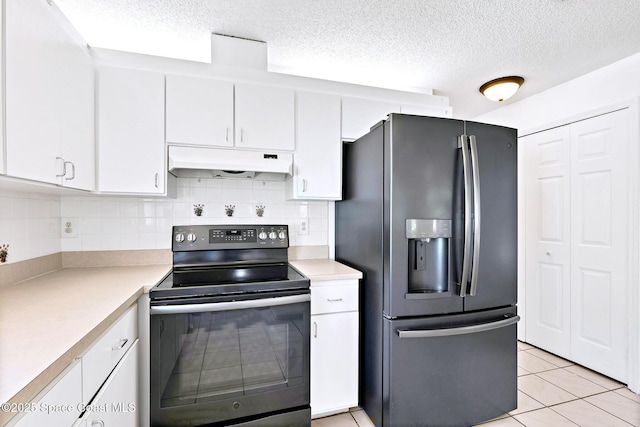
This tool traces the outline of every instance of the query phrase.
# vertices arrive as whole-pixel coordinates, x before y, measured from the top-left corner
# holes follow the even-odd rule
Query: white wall
[[[527,131],[540,128],[550,124],[559,124],[565,119],[640,96],[640,52],[622,60],[540,93],[474,118],[474,121],[485,122],[517,128],[521,136]]]
[[[229,179],[203,179],[179,178],[177,199],[102,196],[61,197],[61,218],[72,218],[77,227],[78,237],[62,237],[62,251],[130,250],[135,249],[171,249],[171,227],[175,225],[196,224],[249,224],[256,223],[287,224],[290,228],[290,246],[328,245],[328,206],[330,202],[322,201],[305,202],[299,201],[287,201],[285,197],[284,182],[276,182]],[[309,234],[301,235],[297,232],[299,219],[309,217]],[[193,204],[204,204],[204,211],[200,218],[193,213]],[[233,217],[226,217],[224,205],[236,205]],[[265,205],[264,216],[259,218],[256,214],[256,205]]]
[[[0,188],[0,244],[10,244],[7,264],[59,252],[61,248],[60,237],[60,196],[49,196],[33,193],[9,191]]]

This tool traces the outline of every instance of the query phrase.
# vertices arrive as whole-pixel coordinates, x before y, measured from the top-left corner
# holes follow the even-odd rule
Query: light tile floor
[[[561,427],[565,426],[596,427],[640,427],[640,397],[616,381],[525,343],[518,341],[518,408],[510,413],[481,425],[481,427]],[[364,411],[354,407],[350,412],[313,420],[312,427],[369,427],[373,425]]]

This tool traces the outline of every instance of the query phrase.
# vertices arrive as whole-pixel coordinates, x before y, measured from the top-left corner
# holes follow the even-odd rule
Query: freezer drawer
[[[517,408],[517,352],[516,325],[518,318],[515,307],[476,313],[407,320],[385,320],[385,368],[383,374],[383,402],[388,402],[382,413],[384,426],[469,426],[491,419]]]

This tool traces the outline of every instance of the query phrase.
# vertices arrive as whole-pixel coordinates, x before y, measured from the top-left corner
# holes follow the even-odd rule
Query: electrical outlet
[[[78,238],[78,218],[61,218],[61,238]]]
[[[304,218],[306,219],[301,219],[299,220],[298,229],[298,234],[301,235],[308,235],[309,233],[309,224],[308,219]]]

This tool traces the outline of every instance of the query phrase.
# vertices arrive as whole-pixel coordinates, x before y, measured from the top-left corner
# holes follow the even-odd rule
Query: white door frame
[[[625,108],[629,109],[629,133],[631,141],[629,145],[629,159],[628,170],[631,175],[629,183],[630,216],[631,220],[630,231],[629,251],[630,257],[629,274],[630,282],[627,308],[629,316],[628,355],[629,368],[628,373],[628,388],[636,393],[640,393],[640,219],[640,148],[640,98],[634,98],[629,100],[604,107],[559,119],[556,121],[519,132],[519,138],[535,133],[566,125]],[[518,335],[519,340],[526,341],[524,322],[526,315],[524,300],[526,287],[525,278],[525,229],[524,225],[526,208],[525,191],[524,181],[526,174],[523,148],[519,148],[518,163],[518,293],[519,297],[518,306],[519,313],[523,319],[519,322]]]

